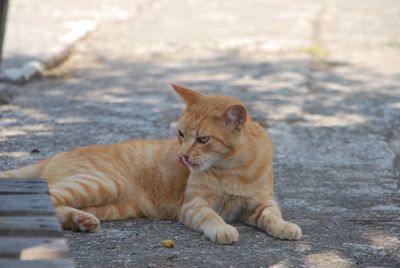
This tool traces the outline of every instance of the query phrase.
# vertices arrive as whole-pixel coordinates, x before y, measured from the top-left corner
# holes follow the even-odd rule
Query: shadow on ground
[[[257,267],[276,264],[299,266],[397,265],[400,261],[400,231],[398,174],[393,165],[394,153],[389,140],[396,136],[400,122],[400,93],[398,89],[400,74],[385,76],[371,70],[348,65],[329,67],[316,79],[310,71],[308,57],[304,55],[281,55],[279,59],[269,55],[250,57],[232,51],[221,56],[198,60],[183,60],[153,59],[133,62],[125,59],[88,56],[82,66],[57,70],[42,79],[18,88],[18,96],[11,104],[0,106],[0,157],[1,169],[14,168],[74,147],[90,144],[118,142],[130,138],[163,138],[174,134],[174,124],[183,106],[168,88],[171,81],[202,90],[208,94],[228,94],[240,98],[248,105],[251,115],[269,130],[276,147],[275,170],[277,195],[286,218],[301,225],[305,234],[303,241],[293,242],[274,240],[260,231],[235,223],[241,235],[239,243],[232,246],[214,245],[203,236],[175,222],[139,219],[106,223],[98,234],[64,233],[70,244],[72,256],[80,267],[229,267]],[[174,239],[176,247],[172,249],[161,248],[160,241],[164,239]],[[318,90],[308,90],[310,82],[319,84]],[[38,149],[39,153],[32,154],[32,149]]]

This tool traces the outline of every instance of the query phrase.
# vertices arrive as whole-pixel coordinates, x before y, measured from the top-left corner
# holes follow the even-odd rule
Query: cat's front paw
[[[228,224],[223,225],[211,226],[210,227],[206,229],[204,233],[209,239],[215,243],[224,244],[231,244],[235,243],[238,239],[239,238],[239,234],[237,230],[232,226]]]
[[[79,213],[75,214],[72,216],[73,228],[75,231],[82,232],[98,232],[100,228],[100,221],[94,216],[88,213],[82,212],[84,213]]]
[[[302,235],[302,231],[298,225],[285,221],[280,221],[270,225],[267,229],[267,233],[276,238],[282,239],[293,240],[297,240],[301,239]]]

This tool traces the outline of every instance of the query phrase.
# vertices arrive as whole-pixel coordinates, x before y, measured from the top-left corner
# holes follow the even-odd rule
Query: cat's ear
[[[224,123],[228,126],[232,127],[237,130],[239,130],[243,127],[247,120],[247,111],[245,107],[242,105],[238,104],[236,105],[231,106],[227,109],[226,109],[223,115]]]
[[[171,84],[172,87],[175,91],[184,101],[188,106],[198,101],[202,98],[204,97],[201,93],[175,84]]]

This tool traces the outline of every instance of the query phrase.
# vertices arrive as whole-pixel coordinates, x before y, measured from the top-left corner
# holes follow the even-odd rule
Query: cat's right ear
[[[182,99],[188,106],[198,101],[205,96],[196,91],[174,84],[171,84],[172,87],[175,91]]]
[[[247,120],[247,112],[246,108],[242,105],[241,104],[238,104],[231,106],[225,111],[223,116],[224,120],[224,123],[228,126],[230,126],[237,130],[239,130],[243,127]]]

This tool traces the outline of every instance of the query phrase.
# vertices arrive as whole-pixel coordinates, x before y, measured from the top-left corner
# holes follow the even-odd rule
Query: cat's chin
[[[205,168],[199,164],[189,163],[185,163],[184,166],[185,166],[192,172],[199,172],[205,170]]]
[[[187,166],[191,172],[199,172],[205,170],[202,166],[198,165],[194,165],[196,166]]]

